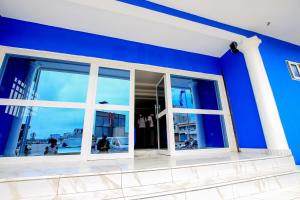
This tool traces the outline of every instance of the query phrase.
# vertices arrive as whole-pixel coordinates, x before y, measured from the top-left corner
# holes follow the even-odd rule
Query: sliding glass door
[[[165,74],[157,84],[156,87],[156,108],[157,128],[157,134],[158,149],[159,153],[164,154],[168,154],[168,136],[167,117],[166,97],[166,95]]]

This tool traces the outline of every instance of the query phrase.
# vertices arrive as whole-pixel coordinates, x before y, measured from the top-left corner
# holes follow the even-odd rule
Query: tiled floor
[[[293,186],[295,187],[291,187],[276,191],[269,192],[265,193],[262,193],[244,198],[237,199],[240,200],[300,200],[300,186]]]
[[[24,164],[0,163],[0,191],[1,197],[26,200],[30,198],[36,200],[46,199],[65,200],[79,200],[86,199],[93,200],[118,198],[123,199],[176,199],[197,200],[199,196],[206,200],[230,200],[256,194],[249,199],[260,200],[276,199],[290,200],[299,198],[298,191],[300,187],[293,187],[300,184],[300,173],[295,168],[294,161],[291,155],[278,156],[264,153],[243,152],[245,153],[233,153],[181,156],[174,157],[152,154],[140,154],[133,159],[102,160],[85,162],[81,161],[37,162]],[[268,191],[281,190],[283,191],[264,193]],[[248,200],[244,198],[239,200]]]
[[[199,164],[206,164],[218,162],[223,162],[243,160],[248,160],[267,157],[271,156],[265,153],[257,154],[259,153],[227,153],[225,154],[218,154],[182,156],[173,157],[161,155],[153,155],[148,157],[139,156],[134,159],[99,160],[97,161],[71,161],[49,162],[38,162],[17,164],[7,163],[0,163],[0,180],[33,177],[41,177],[66,175],[98,173],[113,172],[121,172],[135,170],[165,168],[185,166]]]

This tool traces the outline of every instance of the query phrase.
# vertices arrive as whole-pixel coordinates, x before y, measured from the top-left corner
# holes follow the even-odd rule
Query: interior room
[[[157,149],[158,147],[157,129],[156,112],[156,86],[163,76],[163,74],[159,73],[137,70],[136,69],[135,76],[135,149]]]

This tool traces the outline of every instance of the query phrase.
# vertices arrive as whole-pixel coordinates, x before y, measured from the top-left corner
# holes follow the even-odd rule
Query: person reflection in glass
[[[48,140],[48,144],[49,143],[51,144],[45,148],[44,155],[56,155],[58,153],[58,149],[57,140],[53,138],[51,138]]]
[[[97,150],[100,152],[108,152],[108,151],[110,148],[110,144],[108,140],[107,141],[107,136],[105,135],[103,135],[102,139],[99,140],[97,144]]]

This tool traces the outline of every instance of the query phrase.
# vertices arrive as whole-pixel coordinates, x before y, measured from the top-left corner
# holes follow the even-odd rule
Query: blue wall
[[[260,51],[263,59],[268,76],[278,108],[283,126],[285,131],[289,146],[290,147],[295,158],[297,164],[300,164],[300,128],[299,124],[300,114],[300,109],[299,105],[300,101],[300,81],[296,81],[292,80],[287,67],[285,60],[289,60],[294,61],[300,63],[300,46],[293,45],[282,41],[259,35],[263,42],[260,47]]]
[[[300,116],[300,108],[298,105],[300,101],[300,82],[292,80],[287,67],[285,60],[300,62],[300,47],[295,45],[262,35],[257,34],[262,41],[260,47],[260,51],[272,89],[289,146],[294,156],[296,163],[300,165],[300,150],[299,146],[300,142],[300,129],[298,124],[298,120]],[[233,113],[238,140],[241,147],[265,147],[265,142],[252,90],[244,59],[241,53],[234,55],[228,52],[220,59],[221,63]]]
[[[155,65],[179,69],[203,72],[215,74],[220,74],[221,70],[218,64],[218,59],[213,57],[171,49],[165,48],[134,42],[108,37],[64,29],[27,22],[1,17],[0,18],[0,45],[4,45],[17,47],[51,51],[56,52],[87,56],[132,62]]]
[[[11,89],[14,82],[15,77],[17,77],[19,81],[20,80],[25,83],[29,68],[30,68],[30,60],[26,59],[27,60],[20,58],[11,58],[13,59],[8,59],[5,72],[3,76],[2,81],[0,78],[0,98],[9,98],[10,92],[11,94]],[[13,121],[16,117],[12,115],[7,115],[9,114],[5,113],[6,106],[0,106],[0,118],[1,122],[0,129],[0,155],[4,155],[3,154],[6,148],[6,146],[9,136],[10,131],[12,127]]]
[[[245,148],[266,148],[266,145],[262,128],[253,92],[245,62],[244,57],[241,53],[233,54],[229,51],[220,59],[220,64],[222,65],[224,81],[225,81],[229,100],[232,111],[232,117],[234,121],[235,129],[237,134],[238,140],[240,147]]]

